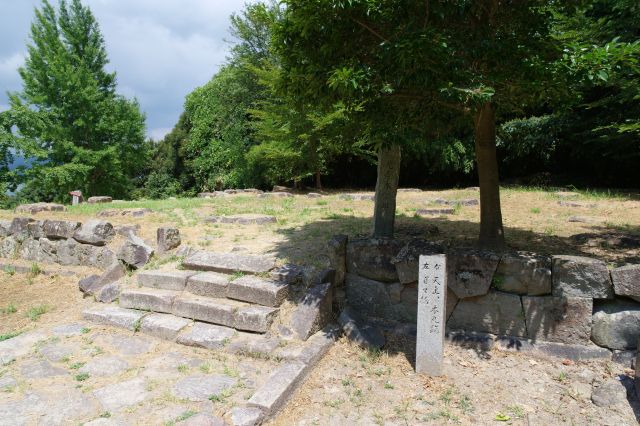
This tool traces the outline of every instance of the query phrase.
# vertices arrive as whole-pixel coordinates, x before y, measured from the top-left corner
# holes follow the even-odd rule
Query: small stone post
[[[444,347],[446,300],[447,288],[446,255],[424,255],[419,257],[418,315],[417,320],[416,372],[436,376],[442,375]]]

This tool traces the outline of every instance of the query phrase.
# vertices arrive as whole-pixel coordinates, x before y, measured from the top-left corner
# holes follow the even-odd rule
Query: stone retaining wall
[[[331,266],[337,271],[338,285],[335,296],[339,305],[342,300],[365,316],[415,324],[417,317],[418,271],[418,258],[420,254],[446,253],[448,266],[447,330],[471,331],[518,337],[539,341],[586,345],[594,344],[611,349],[620,350],[636,348],[640,329],[640,265],[629,265],[610,270],[605,262],[591,258],[572,256],[542,256],[534,253],[518,252],[499,254],[485,251],[445,248],[426,240],[415,240],[405,243],[396,240],[362,239],[349,240],[344,236],[336,236],[328,244]]]
[[[36,262],[57,263],[63,265],[89,266],[104,269],[116,261],[116,254],[105,246],[113,237],[115,233],[112,225],[108,222],[92,220],[84,224],[73,221],[51,220],[39,220],[23,217],[17,217],[10,221],[0,221],[0,257],[13,259],[18,258]]]

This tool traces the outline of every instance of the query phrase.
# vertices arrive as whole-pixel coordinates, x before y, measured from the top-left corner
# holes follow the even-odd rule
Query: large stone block
[[[118,281],[126,275],[126,270],[123,265],[118,262],[115,262],[110,266],[99,276],[96,275],[80,280],[79,287],[82,292],[89,295],[98,295],[103,288],[108,285]],[[108,298],[110,296],[106,294],[99,299]],[[118,288],[112,288],[111,291],[115,291]],[[98,300],[102,302],[107,302],[104,300]]]
[[[447,255],[447,261],[448,287],[461,299],[485,295],[489,290],[501,256],[491,252],[472,250],[459,250],[451,252]]]
[[[9,229],[9,235],[15,236],[20,242],[24,240],[28,235],[28,224],[36,221],[30,218],[22,217],[14,217],[11,222]]]
[[[224,274],[213,272],[204,272],[202,273],[197,273],[188,278],[186,286],[186,291],[199,296],[217,298],[224,298],[227,296],[227,292],[230,276]]]
[[[618,296],[623,296],[631,298],[637,301],[640,301],[640,265],[627,265],[612,270],[611,273],[615,294]]]
[[[395,265],[400,283],[405,284],[413,283],[418,281],[419,267],[419,256],[443,253],[445,249],[440,244],[421,239],[413,239],[403,247],[392,261]]]
[[[503,254],[493,280],[494,287],[499,290],[519,294],[533,296],[540,296],[550,294],[552,289],[551,276],[551,259],[547,257],[525,252]]]
[[[384,282],[398,282],[398,277],[395,266],[392,262],[402,247],[402,242],[391,239],[369,239],[357,239],[348,241],[346,260],[348,273],[357,275],[374,280]]]
[[[59,263],[63,265],[69,265],[90,266],[102,269],[106,268],[116,262],[116,258],[114,253],[106,247],[100,247],[78,243],[72,239],[64,241],[59,241],[57,246]]]
[[[520,297],[512,294],[495,291],[490,291],[487,295],[479,297],[460,299],[447,324],[449,329],[484,332],[502,335],[521,336],[526,336],[525,318]]]
[[[613,301],[600,302],[596,303],[594,311],[592,329],[592,341],[598,345],[612,349],[624,350],[625,349],[635,349],[637,344],[638,336],[640,336],[640,304],[627,300],[618,299]]]
[[[255,392],[248,402],[250,406],[261,408],[265,413],[271,413],[280,408],[293,393],[306,372],[306,365],[302,363],[293,361],[281,364],[280,367],[271,374],[264,385]]]
[[[121,248],[117,251],[117,258],[134,268],[138,269],[148,263],[154,252],[153,248],[148,245],[140,238],[132,234],[131,233]]]
[[[73,238],[80,243],[102,246],[109,242],[115,235],[115,230],[111,223],[99,220],[89,220],[73,233]]]
[[[260,305],[274,307],[278,306],[284,301],[288,294],[289,286],[285,283],[267,280],[252,276],[245,276],[230,282],[227,291],[227,297],[230,298]]]
[[[193,271],[171,270],[164,271],[156,270],[141,271],[137,275],[137,283],[141,286],[160,289],[180,291],[185,290],[187,281],[192,275],[197,273]]]
[[[174,301],[180,293],[175,291],[140,288],[138,289],[128,289],[121,292],[119,300],[120,307],[163,313],[172,313]]]
[[[27,224],[27,232],[29,237],[35,239],[39,239],[45,237],[44,226],[44,220],[37,220]]]
[[[331,238],[327,244],[328,254],[331,268],[336,271],[335,281],[337,286],[342,286],[344,283],[346,272],[346,254],[348,238],[346,235],[336,235]]]
[[[413,283],[405,285],[401,293],[401,302],[402,308],[409,318],[410,322],[413,322],[417,320],[418,294],[418,287],[417,283]],[[459,300],[459,299],[451,289],[447,287],[446,308],[446,318],[448,319],[451,315]]]
[[[52,239],[65,239],[72,238],[77,229],[81,226],[81,223],[76,221],[49,220],[45,220],[43,227],[44,233],[47,238]]]
[[[162,227],[157,229],[157,245],[159,253],[164,253],[180,246],[181,242],[180,231],[176,228]]]
[[[234,327],[239,330],[261,333],[266,333],[271,325],[278,311],[278,309],[261,306],[238,307],[234,314]]]
[[[113,201],[111,196],[93,196],[88,198],[87,202],[91,204],[106,203],[110,203]]]
[[[19,248],[19,244],[15,237],[11,236],[7,236],[0,241],[0,257],[6,258],[10,258],[12,259],[17,257]]]
[[[597,298],[601,299],[612,298],[614,294],[609,271],[605,262],[596,259],[574,256],[553,256],[552,260],[553,264],[552,276],[553,278],[553,296],[568,296]]]
[[[116,326],[128,329],[134,332],[138,325],[146,313],[135,310],[125,309],[114,306],[103,307],[90,309],[83,311],[83,318],[97,323]]]
[[[102,287],[100,289],[95,295],[96,301],[103,303],[111,303],[115,301],[115,300],[119,298],[121,292],[122,286],[120,282],[116,281],[105,285]]]
[[[260,274],[268,272],[275,267],[275,258],[271,256],[255,255],[243,255],[236,253],[216,253],[204,251],[199,251],[190,255],[183,261],[183,267],[194,270],[208,271],[228,273],[238,272],[242,272],[250,274]]]
[[[593,299],[573,297],[555,297],[551,296],[541,297],[526,297],[522,298],[529,338],[536,340],[556,342],[571,344],[589,344],[591,335],[591,322],[593,307]]]
[[[0,220],[0,237],[6,237],[10,235],[11,225],[11,221],[5,220]]]
[[[218,299],[212,299],[195,296],[190,296],[184,295],[175,299],[172,314],[183,317],[226,326],[231,327],[235,327],[235,320],[234,316],[236,308],[235,305],[227,304]]]
[[[166,314],[149,314],[142,319],[141,326],[141,331],[146,334],[152,335],[167,340],[174,340],[180,331],[193,322],[187,319]]]
[[[348,273],[345,280],[346,286],[346,293],[348,304],[356,311],[367,316],[396,320],[406,321],[410,319],[409,313],[405,312],[402,308],[402,304],[394,305],[386,289],[387,284],[377,281],[365,278],[354,274]]]
[[[235,331],[231,328],[198,322],[196,322],[192,327],[184,330],[177,338],[177,342],[184,345],[191,346],[201,347],[209,349],[220,349],[234,336]]]
[[[331,283],[319,284],[310,289],[304,297],[298,304],[292,316],[291,323],[291,328],[299,339],[306,340],[313,334],[320,330],[330,321],[332,313],[332,288]]]

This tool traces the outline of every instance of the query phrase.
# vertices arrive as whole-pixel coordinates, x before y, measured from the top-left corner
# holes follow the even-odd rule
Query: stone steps
[[[183,266],[187,269],[193,270],[218,272],[227,273],[235,273],[239,272],[256,275],[266,273],[275,268],[275,258],[271,256],[259,255],[250,255],[234,253],[218,253],[203,251],[199,251],[186,257],[183,262]]]
[[[197,296],[184,291],[169,290],[153,288],[142,287],[125,289],[120,293],[120,308],[171,314],[179,317],[191,319],[257,333],[266,333],[278,312],[277,308],[249,304],[228,299]]]
[[[174,271],[157,271],[153,270],[140,272],[137,276],[137,281],[140,286],[161,290],[178,291],[185,291],[198,296],[213,298],[227,298],[270,307],[278,307],[288,295],[289,287],[287,283],[265,279],[254,276],[245,276],[235,279],[230,275],[214,272]]]

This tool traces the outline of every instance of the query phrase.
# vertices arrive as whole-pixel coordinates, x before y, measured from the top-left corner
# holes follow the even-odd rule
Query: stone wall
[[[518,337],[541,341],[588,345],[592,342],[603,347],[620,350],[636,348],[640,332],[640,265],[629,265],[610,270],[605,262],[591,258],[572,256],[542,256],[534,253],[516,252],[503,254],[467,249],[447,249],[426,240],[415,240],[405,243],[396,240],[366,239],[349,240],[344,236],[336,236],[328,244],[331,265],[337,272],[339,286],[336,291],[337,303],[347,304],[366,316],[414,324],[417,318],[418,258],[420,254],[446,253],[448,266],[447,317],[447,329],[451,331],[471,331]]]
[[[115,236],[114,228],[109,222],[93,220],[83,223],[73,221],[51,220],[39,220],[23,217],[17,217],[10,221],[0,221],[0,257],[14,259],[18,258],[36,262],[57,263],[63,265],[89,266],[104,269],[116,261],[116,254],[105,245]]]

